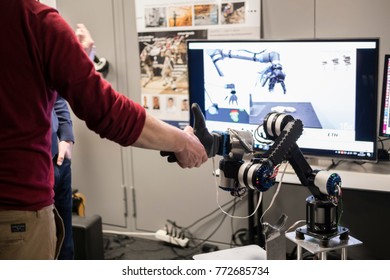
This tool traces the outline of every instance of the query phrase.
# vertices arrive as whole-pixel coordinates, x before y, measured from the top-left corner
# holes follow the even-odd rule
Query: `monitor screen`
[[[390,130],[389,109],[390,83],[390,54],[387,54],[386,56],[385,54],[384,65],[383,79],[382,90],[381,111],[380,120],[379,136],[388,137],[390,137]]]
[[[267,113],[276,112],[289,114],[303,122],[304,130],[297,143],[304,155],[309,156],[368,161],[376,161],[378,75],[379,39],[332,39],[286,40],[230,41],[188,40],[187,47],[190,103],[198,103],[204,112],[208,131],[223,131],[228,129],[251,130],[255,136]],[[254,146],[257,151],[266,151],[271,145],[256,139]]]

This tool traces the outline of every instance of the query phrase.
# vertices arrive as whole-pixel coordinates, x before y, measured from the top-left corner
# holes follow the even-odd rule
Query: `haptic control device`
[[[339,174],[324,170],[313,170],[303,155],[296,142],[303,133],[303,124],[301,120],[295,119],[290,115],[282,113],[268,113],[258,129],[263,128],[264,141],[273,141],[270,149],[265,152],[256,152],[253,148],[253,134],[249,131],[239,131],[231,129],[227,131],[215,131],[209,132],[205,124],[204,116],[198,104],[194,103],[191,108],[194,118],[194,132],[204,146],[209,158],[217,156],[223,156],[219,163],[219,188],[237,197],[241,196],[249,189],[261,192],[269,190],[275,183],[279,167],[283,162],[288,161],[291,165],[302,185],[307,186],[311,194],[306,200],[306,226],[296,229],[296,237],[303,240],[305,233],[319,240],[324,247],[332,237],[339,236],[341,240],[348,239],[349,233],[348,229],[339,225],[339,219],[341,215],[340,203],[341,197],[341,179]],[[176,161],[173,153],[161,152],[161,156],[168,156],[169,163]]]

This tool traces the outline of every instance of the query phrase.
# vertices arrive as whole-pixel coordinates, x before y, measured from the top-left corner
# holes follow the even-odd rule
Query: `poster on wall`
[[[145,109],[158,118],[183,129],[189,122],[189,98],[186,53],[186,41],[190,39],[210,39],[214,40],[225,39],[260,39],[260,0],[241,0],[231,1],[211,0],[207,1],[201,0],[186,1],[180,0],[135,0],[140,62],[141,80],[141,102]]]

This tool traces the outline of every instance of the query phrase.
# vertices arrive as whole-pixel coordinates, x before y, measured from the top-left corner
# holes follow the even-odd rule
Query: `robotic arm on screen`
[[[197,103],[193,105],[191,109],[194,116],[194,132],[204,146],[209,158],[219,155],[223,157],[219,164],[220,173],[219,178],[219,187],[234,196],[241,196],[248,188],[261,192],[269,190],[275,183],[278,169],[282,162],[287,161],[291,164],[301,183],[310,190],[311,194],[306,200],[306,229],[299,228],[296,232],[297,238],[304,239],[304,233],[314,237],[325,243],[331,238],[340,235],[340,238],[348,239],[349,230],[339,226],[339,200],[341,196],[341,179],[338,174],[322,170],[313,170],[304,157],[296,142],[304,131],[302,121],[289,115],[277,113],[270,113],[264,118],[263,127],[267,139],[274,141],[269,150],[263,154],[253,152],[253,134],[248,131],[237,131],[231,129],[225,132],[214,131],[210,133],[206,127],[204,117]],[[168,161],[175,161],[171,154]]]
[[[280,62],[280,57],[279,53],[275,52],[268,52],[264,51],[259,53],[254,53],[250,51],[246,50],[230,50],[217,49],[213,50],[209,50],[208,53],[220,77],[225,76],[220,66],[220,62],[225,59],[234,59],[251,61],[261,63],[269,63],[270,65],[260,72],[260,81],[263,88],[268,82],[268,88],[270,92],[274,90],[276,84],[279,82],[283,90],[284,94],[286,93],[286,87],[284,82],[286,74],[283,72],[283,68]],[[237,99],[235,85],[234,83],[229,83],[225,85],[225,89],[230,89],[230,95],[229,104],[237,103]]]

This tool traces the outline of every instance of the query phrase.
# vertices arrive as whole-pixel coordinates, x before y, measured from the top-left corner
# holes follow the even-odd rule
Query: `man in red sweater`
[[[51,113],[56,97],[55,91],[67,100],[76,116],[85,121],[87,126],[102,137],[116,142],[121,145],[174,152],[180,167],[185,168],[198,167],[207,160],[206,152],[190,127],[180,130],[155,118],[147,113],[143,107],[117,92],[95,71],[94,66],[80,44],[73,30],[55,10],[39,3],[35,0],[1,0],[0,35],[2,39],[0,45],[0,215],[0,259],[52,259],[56,258],[57,244],[56,227],[53,203],[53,169],[51,157]]]

